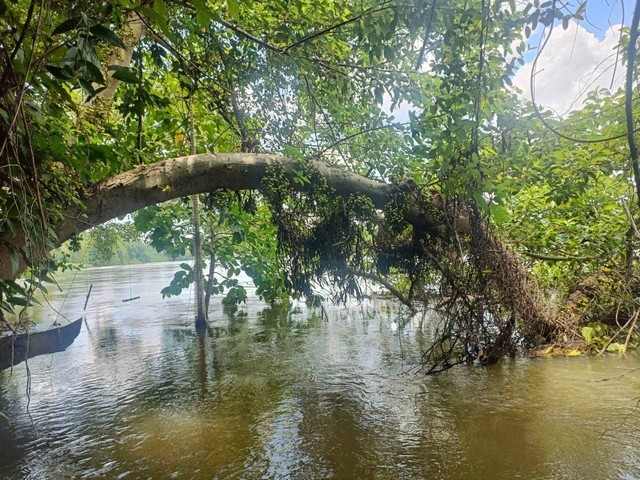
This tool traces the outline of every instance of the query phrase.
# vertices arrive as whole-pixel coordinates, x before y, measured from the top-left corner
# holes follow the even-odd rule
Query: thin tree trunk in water
[[[215,273],[216,258],[215,237],[215,230],[212,225],[210,228],[210,240],[211,244],[210,253],[210,257],[209,272],[207,282],[207,287],[205,295],[205,311],[208,313],[210,302],[211,294],[211,290],[213,285],[213,281]]]
[[[202,328],[206,327],[207,321],[207,309],[205,309],[204,292],[204,284],[202,258],[202,241],[200,229],[200,214],[199,195],[192,195],[193,211],[193,237],[194,259],[194,271],[196,291],[196,316],[195,320],[196,328]],[[193,100],[191,95],[189,102],[190,139],[191,155],[195,155],[196,151],[195,130],[193,108]]]
[[[196,327],[205,327],[207,319],[207,310],[205,309],[204,294],[204,283],[202,263],[202,242],[200,228],[199,199],[198,195],[192,196],[193,204],[193,223],[194,233],[193,237],[194,253],[194,271],[196,290]]]

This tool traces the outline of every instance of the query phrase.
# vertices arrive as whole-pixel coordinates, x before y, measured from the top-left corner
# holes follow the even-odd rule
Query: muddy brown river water
[[[254,298],[236,310],[223,308],[217,300],[211,308],[210,329],[205,335],[195,335],[188,295],[162,301],[159,290],[171,280],[176,264],[133,265],[131,291],[141,299],[123,304],[121,300],[130,296],[128,267],[96,268],[59,277],[64,293],[53,293],[48,302],[71,320],[80,317],[89,283],[94,284],[85,324],[75,343],[64,352],[30,359],[28,376],[24,363],[0,374],[0,410],[9,420],[0,417],[0,479],[65,479],[69,478],[150,479],[640,479],[640,410],[634,410],[640,396],[639,357],[520,359],[485,368],[461,367],[431,378],[410,372],[429,337],[429,318],[421,331],[416,320],[398,329],[399,306],[392,302],[377,299],[347,306],[327,306],[325,315],[300,303],[274,309]],[[45,329],[58,315],[46,304],[33,313]]]

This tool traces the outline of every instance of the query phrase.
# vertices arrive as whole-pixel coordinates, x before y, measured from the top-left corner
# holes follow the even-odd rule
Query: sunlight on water
[[[416,321],[398,329],[399,306],[383,300],[327,308],[328,319],[301,304],[271,308],[254,298],[237,309],[222,308],[218,301],[212,307],[209,332],[198,337],[192,325],[193,307],[187,305],[189,295],[163,301],[158,291],[171,280],[175,264],[153,264],[132,267],[132,292],[142,298],[125,304],[121,300],[130,296],[129,270],[121,267],[97,268],[79,274],[67,273],[60,279],[64,292],[54,292],[48,301],[70,320],[80,317],[89,284],[94,283],[86,324],[74,344],[64,352],[30,359],[31,395],[28,415],[27,376],[24,363],[0,375],[0,411],[9,416],[10,426],[0,418],[0,475],[6,479],[81,478],[248,478],[315,478],[537,479],[640,478],[640,413],[633,410],[640,392],[639,370],[617,380],[603,381],[640,367],[637,356],[618,357],[506,361],[490,368],[460,368],[429,378],[411,372],[428,337],[428,322],[422,332]],[[45,328],[55,320],[66,321],[46,305],[34,314]]]

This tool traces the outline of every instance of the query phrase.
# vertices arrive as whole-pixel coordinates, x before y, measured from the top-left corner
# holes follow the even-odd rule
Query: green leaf
[[[83,24],[83,20],[82,17],[74,17],[65,21],[56,27],[52,33],[52,37],[53,36],[71,31],[77,28]]]
[[[29,305],[29,303],[27,299],[23,297],[13,296],[7,298],[7,302],[13,305],[21,306],[25,306],[25,307]]]
[[[124,43],[116,33],[102,25],[98,24],[90,28],[90,31],[94,36],[107,43],[122,49],[127,49]]]
[[[155,1],[152,8],[144,6],[140,7],[141,13],[148,19],[152,20],[160,30],[166,37],[171,37],[172,33],[168,27],[167,22],[166,6],[164,2],[160,0],[161,1]],[[162,12],[166,12],[163,14]]]
[[[18,250],[13,248],[10,248],[9,250],[12,267],[12,276],[16,274],[18,270],[20,263],[20,255]]]
[[[491,205],[491,213],[494,220],[497,224],[501,224],[509,222],[510,218],[510,213],[505,207],[498,205]]]
[[[56,78],[62,80],[67,80],[72,78],[73,72],[67,67],[60,67],[52,65],[46,65],[45,67],[48,72],[52,74]]]
[[[606,351],[612,353],[624,353],[625,347],[624,349],[624,345],[617,342],[613,342],[615,343],[612,343],[607,347]]]
[[[109,67],[109,71],[113,71],[112,78],[128,83],[132,83],[136,84],[141,82],[136,71],[132,68],[115,65]]]
[[[227,0],[227,8],[230,16],[235,20],[239,20],[240,12],[240,4],[238,0]]]
[[[94,96],[96,93],[95,89],[93,87],[90,82],[84,79],[78,79],[79,84],[90,96]]]
[[[102,71],[93,64],[94,63],[87,62],[84,69],[85,75],[85,79],[92,82],[103,85],[105,84],[105,80],[103,76]]]
[[[574,357],[581,356],[582,354],[582,353],[579,349],[576,349],[569,351],[566,353],[565,354],[566,357]]]
[[[591,327],[585,326],[587,327],[583,327],[581,332],[586,345],[589,346],[592,342],[592,336],[595,330]]]
[[[196,20],[198,24],[201,28],[206,29],[210,26],[213,17],[211,12],[207,5],[205,0],[192,0],[191,2],[195,8],[196,12]]]
[[[384,91],[384,87],[380,84],[375,87],[374,91],[374,95],[376,100],[379,105],[382,105],[384,98],[383,99]]]
[[[153,8],[159,17],[163,19],[164,23],[166,24],[167,19],[169,18],[169,14],[164,0],[155,0],[153,3]]]

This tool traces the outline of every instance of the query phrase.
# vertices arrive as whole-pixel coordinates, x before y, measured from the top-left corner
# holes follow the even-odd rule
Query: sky
[[[613,91],[623,85],[625,73],[625,68],[616,56],[615,48],[619,39],[621,26],[630,24],[634,6],[634,0],[588,0],[585,19],[579,23],[571,22],[567,30],[563,30],[561,25],[556,25],[538,62],[535,83],[535,95],[536,103],[554,111],[560,116],[581,107],[588,93],[596,88],[604,87]],[[528,42],[531,51],[525,56],[526,63],[516,72],[512,83],[521,90],[524,98],[531,99],[530,78],[533,60],[543,32],[542,25],[531,36]],[[392,111],[390,98],[386,95],[382,110],[394,116],[396,122],[405,122],[409,119],[408,111],[413,108],[405,102]],[[580,0],[568,0],[571,10],[576,11]],[[519,8],[525,8],[529,0],[518,0]],[[614,66],[618,60],[614,76]]]
[[[633,11],[634,4],[633,0],[589,0],[585,19],[579,23],[571,22],[568,29],[563,30],[561,25],[556,25],[545,48],[540,56],[535,77],[535,99],[537,104],[542,105],[555,111],[559,116],[581,106],[588,92],[596,88],[618,89],[624,83],[625,69],[616,55],[615,47],[618,43],[621,25],[629,25]],[[522,90],[525,97],[531,99],[530,80],[533,59],[542,34],[540,26],[528,42],[532,49],[524,66],[520,68],[513,79],[513,83]],[[575,9],[578,2],[572,0]]]

